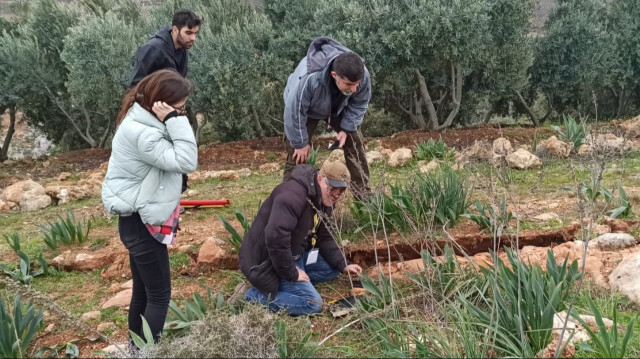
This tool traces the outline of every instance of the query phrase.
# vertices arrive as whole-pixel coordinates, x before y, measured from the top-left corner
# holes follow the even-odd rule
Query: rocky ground
[[[572,145],[559,140],[550,128],[504,128],[489,126],[440,132],[408,131],[384,138],[369,139],[367,159],[371,164],[382,163],[390,168],[402,168],[410,163],[415,155],[414,148],[418,142],[441,138],[456,151],[455,169],[463,169],[477,162],[515,169],[539,169],[547,159],[588,158],[594,151],[622,155],[639,150],[640,117],[628,121],[600,126],[578,151],[572,152]],[[501,238],[502,245],[521,247],[521,257],[532,263],[545,264],[548,248],[559,261],[567,257],[584,265],[586,276],[604,288],[618,291],[640,304],[640,283],[636,284],[634,272],[640,257],[640,247],[635,244],[639,230],[636,222],[615,220],[597,221],[575,218],[574,222],[557,229],[536,228],[519,231],[517,238],[508,234]],[[33,212],[36,219],[40,211],[84,199],[98,199],[110,150],[94,149],[73,152],[37,159],[25,157],[0,163],[0,218],[9,219],[18,213]],[[190,175],[190,180],[197,186],[212,178],[242,191],[243,186],[233,184],[253,176],[269,175],[278,176],[284,157],[282,138],[265,138],[203,146],[199,150],[200,170]],[[90,320],[101,309],[127,306],[131,294],[130,283],[126,278],[129,271],[127,254],[117,235],[117,228],[112,225],[92,229],[92,237],[107,239],[103,246],[96,248],[90,244],[65,249],[49,260],[51,264],[68,271],[85,271],[100,270],[100,277],[111,284],[101,306],[83,314],[82,319]],[[237,270],[237,258],[225,239],[228,235],[219,220],[198,220],[198,215],[190,211],[185,215],[178,245],[170,248],[170,253],[186,253],[189,264],[179,270],[180,275],[195,277],[221,269]],[[460,248],[457,253],[460,263],[485,266],[491,261],[487,250],[493,247],[494,239],[471,221],[465,221],[450,230],[436,244],[453,243]],[[516,210],[523,220],[540,223],[562,221],[573,206],[574,198],[532,196],[520,198]],[[424,269],[418,254],[423,247],[419,238],[392,234],[392,256],[379,255],[380,262],[392,261],[391,266],[382,266],[387,274],[401,278],[407,273]],[[372,261],[374,249],[368,243],[353,243],[344,247],[348,258],[367,267],[371,276],[381,269]],[[108,218],[98,203],[78,209],[85,217]],[[437,163],[418,162],[417,170],[426,173],[437,167]],[[636,205],[640,199],[640,188],[630,187],[627,192]],[[585,246],[582,228],[588,228],[595,238]],[[0,249],[6,261],[15,259],[12,251]],[[190,295],[200,287],[181,288],[183,294]],[[197,189],[184,193],[186,198],[198,198]],[[53,334],[44,343],[54,343],[61,338]],[[342,155],[335,150],[328,158],[340,160]],[[386,244],[379,242],[379,253],[387,252]],[[121,328],[116,328],[116,338],[127,334]],[[98,331],[105,330],[109,323],[99,323]],[[85,294],[91,296],[91,288],[81,288]],[[317,139],[326,148],[328,139]],[[536,148],[532,148],[533,138],[539,139]],[[18,136],[18,142],[26,138]]]

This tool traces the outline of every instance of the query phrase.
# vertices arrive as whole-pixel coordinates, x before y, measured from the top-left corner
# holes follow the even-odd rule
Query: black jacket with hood
[[[135,57],[135,64],[129,84],[130,88],[134,86],[141,80],[148,75],[158,70],[167,68],[174,69],[184,77],[186,77],[188,70],[188,54],[187,50],[183,48],[176,50],[171,35],[171,27],[167,27],[160,30],[148,41],[143,45],[138,48]]]
[[[308,165],[299,165],[294,168],[291,179],[277,186],[260,208],[249,231],[243,240],[239,254],[240,269],[250,282],[252,286],[273,298],[279,287],[280,280],[297,281],[299,276],[293,259],[311,248],[310,233],[314,224],[314,216],[318,210],[322,212],[319,216],[321,221],[317,230],[317,241],[316,246],[325,260],[335,269],[341,272],[347,264],[341,251],[322,219],[331,216],[332,208],[322,205],[320,188],[317,181],[318,169]]]

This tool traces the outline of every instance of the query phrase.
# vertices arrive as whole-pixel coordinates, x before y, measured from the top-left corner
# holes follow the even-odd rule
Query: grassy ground
[[[469,164],[461,173],[471,187],[471,199],[486,200],[498,194],[507,193],[513,198],[570,198],[569,189],[575,188],[576,172],[589,167],[583,161],[547,159],[542,169],[521,171],[511,170],[498,171],[486,163]],[[95,197],[58,206],[53,206],[35,213],[20,213],[0,214],[3,225],[0,229],[0,236],[18,232],[21,238],[22,249],[33,259],[42,250],[48,259],[61,252],[49,250],[44,244],[41,227],[72,210],[79,220],[92,220],[95,235],[91,235],[90,246],[95,249],[106,245],[109,236],[104,233],[117,233],[117,220],[102,213],[100,198]],[[230,182],[213,179],[190,185],[198,194],[195,198],[231,199],[232,207],[195,210],[185,217],[184,225],[217,221],[217,214],[235,222],[233,209],[241,209],[250,219],[256,212],[259,204],[281,180],[280,173],[266,174],[256,173],[249,177]],[[32,283],[32,288],[49,296],[75,318],[86,312],[97,309],[112,294],[108,291],[113,281],[102,279],[99,270],[88,272],[62,272],[52,277],[36,277]],[[319,342],[329,337],[315,352],[315,356],[330,357],[376,356],[381,354],[379,338],[374,335],[352,316],[340,319],[333,319],[326,313],[311,318],[311,342]],[[186,253],[171,253],[170,260],[173,276],[174,298],[180,305],[196,291],[202,293],[208,289],[229,293],[243,280],[237,271],[218,271],[189,278],[179,273],[192,263]],[[610,317],[614,305],[620,312],[620,322],[625,326],[640,308],[616,294],[589,286],[577,296],[576,308],[582,312],[587,312],[586,298],[593,298],[606,317]],[[607,159],[603,179],[603,187],[612,190],[623,184],[625,188],[640,187],[640,177],[635,170],[640,164],[640,155],[632,154],[623,158]],[[415,162],[402,168],[372,167],[372,185],[373,189],[384,178],[385,183],[402,184],[415,176],[417,166]],[[126,310],[122,309],[102,309],[100,318],[89,322],[92,326],[102,322],[114,322],[121,334],[126,326]],[[353,234],[356,224],[348,221],[349,213],[345,206],[342,239],[352,242],[370,240],[369,233]],[[320,292],[327,298],[343,295],[348,291],[349,284],[345,279],[320,286]],[[555,229],[567,224],[563,220],[544,224],[523,220],[520,229]],[[631,357],[640,355],[640,336],[636,327],[628,353]],[[12,251],[4,241],[0,241],[0,258],[11,258]],[[409,283],[399,285],[398,290],[415,291]],[[416,307],[412,305],[401,309],[407,313],[412,313]],[[295,319],[278,317],[295,325],[300,324]],[[577,356],[589,356],[590,353],[580,349]],[[287,343],[295,348],[293,338]],[[114,334],[115,329],[110,329],[107,335]],[[489,186],[492,181],[501,185]],[[321,158],[329,154],[322,151]]]

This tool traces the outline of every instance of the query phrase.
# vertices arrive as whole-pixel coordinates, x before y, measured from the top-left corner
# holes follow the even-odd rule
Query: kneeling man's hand
[[[308,276],[305,271],[304,271],[299,268],[297,268],[298,272],[298,282],[310,282],[310,280]]]
[[[359,265],[355,264],[349,264],[344,268],[343,273],[346,274],[350,275],[351,277],[355,277],[359,276],[362,272],[362,269]]]

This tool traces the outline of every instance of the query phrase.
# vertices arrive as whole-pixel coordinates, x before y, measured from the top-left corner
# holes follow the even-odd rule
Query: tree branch
[[[92,148],[95,148],[97,144],[96,145],[96,141],[92,138],[90,131],[92,123],[92,120],[85,106],[83,101],[81,108],[82,113],[83,112],[85,119],[86,123],[86,127],[85,132],[87,138],[91,140],[90,144]]]
[[[452,63],[451,64],[451,82],[452,100],[454,104],[454,107],[449,114],[447,118],[443,124],[436,127],[434,129],[439,131],[446,128],[450,127],[453,121],[456,117],[458,113],[461,106],[462,88],[462,82],[463,82],[461,65]]]
[[[541,124],[540,123],[538,119],[533,112],[531,108],[530,108],[521,94],[520,91],[515,91],[516,97],[517,95],[518,100],[525,110],[536,128],[537,127]]]
[[[8,129],[4,139],[2,147],[0,149],[0,161],[8,160],[8,151],[9,147],[12,137],[15,132],[16,112],[16,107],[17,106],[13,105],[9,107],[9,116],[10,120]]]
[[[53,94],[49,88],[42,81],[42,84],[45,89],[49,94],[51,98],[54,102],[56,105],[62,112],[70,121],[80,136],[82,138],[89,144],[93,147],[92,139],[89,139],[85,137],[73,118],[71,117],[61,105],[57,99]]]
[[[427,107],[429,119],[429,128],[436,128],[438,124],[438,120],[436,111],[432,100],[427,87],[425,78],[418,69],[414,69],[414,72],[418,81],[420,92],[421,97]]]
[[[111,131],[112,116],[109,116],[108,124],[102,136],[101,137],[100,142],[98,146],[100,148],[105,148],[105,144],[109,135]]]

